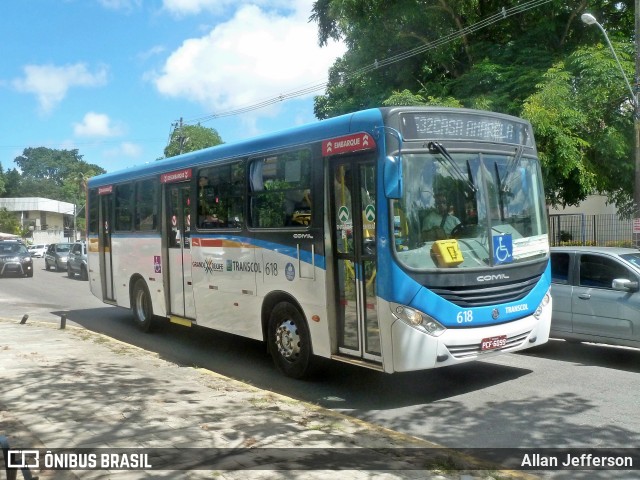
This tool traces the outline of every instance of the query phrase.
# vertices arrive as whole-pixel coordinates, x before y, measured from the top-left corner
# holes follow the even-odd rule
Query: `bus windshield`
[[[414,270],[477,268],[521,262],[546,257],[548,250],[547,226],[541,173],[537,159],[522,155],[522,146],[512,153],[476,152],[449,152],[437,143],[435,148],[417,153],[404,153],[402,157],[404,189],[402,199],[393,200],[392,219],[394,227],[396,258],[407,268]],[[437,253],[442,248],[454,248],[457,253],[457,262],[440,262]]]

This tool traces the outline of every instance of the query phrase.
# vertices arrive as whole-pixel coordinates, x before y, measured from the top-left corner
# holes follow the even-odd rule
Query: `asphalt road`
[[[166,323],[158,324],[152,334],[141,333],[134,327],[128,310],[104,305],[89,293],[88,282],[68,278],[62,273],[44,271],[44,260],[36,259],[34,278],[0,278],[0,315],[18,320],[26,313],[33,319],[59,322],[61,313],[67,314],[67,321],[158,353],[167,360],[208,369],[295,398],[316,403],[383,426],[454,448],[558,448],[562,447],[591,448],[640,447],[640,350],[588,344],[574,344],[553,340],[545,346],[518,354],[508,354],[459,366],[427,371],[390,375],[325,360],[320,361],[315,375],[308,381],[295,381],[281,376],[275,369],[262,343],[200,328],[186,328]],[[635,478],[611,475],[611,472],[572,472],[564,478]],[[563,478],[559,473],[553,478]]]

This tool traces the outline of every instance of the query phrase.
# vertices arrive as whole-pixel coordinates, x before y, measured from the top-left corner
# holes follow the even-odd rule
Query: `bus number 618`
[[[473,311],[471,310],[465,310],[467,311],[462,311],[458,313],[456,319],[459,324],[465,323],[469,323],[473,321]]]

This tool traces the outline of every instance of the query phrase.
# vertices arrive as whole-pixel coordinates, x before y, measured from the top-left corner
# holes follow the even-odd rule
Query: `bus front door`
[[[341,158],[330,166],[331,182],[332,213],[334,264],[336,292],[336,310],[338,349],[341,354],[377,363],[381,363],[381,354],[376,295],[376,247],[375,236],[376,214],[375,206],[376,190],[376,175],[375,162],[369,157],[360,156],[348,159]]]
[[[191,319],[195,318],[195,307],[192,280],[192,271],[190,227],[191,220],[190,215],[190,184],[171,184],[167,186],[166,209],[166,234],[169,286],[169,311],[172,315]]]
[[[99,232],[100,237],[99,248],[99,257],[103,300],[109,302],[115,301],[112,251],[111,230],[113,193],[100,194]]]

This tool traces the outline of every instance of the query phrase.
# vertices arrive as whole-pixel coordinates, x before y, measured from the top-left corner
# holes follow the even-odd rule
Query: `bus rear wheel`
[[[310,336],[306,323],[299,309],[287,301],[276,304],[270,315],[268,333],[268,348],[277,368],[288,377],[300,379],[308,374],[312,356]]]
[[[131,308],[136,326],[142,331],[147,332],[151,329],[153,318],[153,307],[148,289],[144,280],[139,279],[135,282],[131,299]]]

